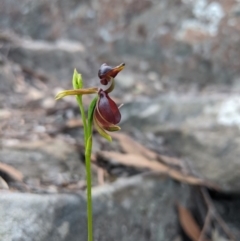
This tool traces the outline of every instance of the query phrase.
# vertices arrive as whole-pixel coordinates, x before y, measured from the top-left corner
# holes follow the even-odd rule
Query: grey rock
[[[203,178],[216,183],[225,191],[231,191],[240,192],[240,163],[239,159],[240,155],[240,107],[240,100],[238,96],[218,96],[163,96],[157,99],[133,102],[125,105],[122,109],[123,120],[122,127],[125,130],[131,130],[135,128],[144,132],[152,132],[164,138],[164,144],[174,153],[185,161],[191,172]]]
[[[116,77],[116,85],[120,85],[118,86],[123,89],[128,89],[134,86],[135,78],[135,76],[128,73],[129,74],[124,74],[124,73]]]
[[[192,87],[196,86],[201,88],[211,85],[230,87],[239,76],[239,68],[235,68],[239,51],[239,43],[240,39],[237,33],[236,27],[239,21],[237,15],[232,14],[233,9],[236,9],[239,3],[232,1],[228,6],[219,0],[213,2],[206,0],[186,1],[164,0],[159,2],[155,2],[145,11],[131,19],[130,23],[126,24],[126,28],[123,35],[114,42],[115,50],[119,55],[124,55],[135,56],[139,59],[143,59],[149,62],[152,70],[156,71],[164,77],[168,77],[170,81],[168,85],[173,87],[175,83]],[[232,55],[226,60],[226,53]],[[144,36],[141,35],[144,31]]]
[[[153,70],[163,77],[169,79],[168,86],[173,87],[179,85],[194,88],[203,88],[212,85],[227,88],[233,85],[239,85],[239,66],[238,62],[240,38],[238,32],[239,19],[238,15],[239,3],[234,0],[225,5],[221,0],[212,1],[208,0],[184,1],[169,0],[151,1],[143,0],[140,5],[137,1],[130,1],[122,4],[115,0],[111,5],[106,1],[92,1],[91,5],[84,1],[71,0],[66,3],[62,0],[56,0],[55,3],[42,0],[37,0],[30,2],[26,0],[16,3],[12,1],[0,0],[0,29],[12,30],[18,34],[28,36],[37,39],[52,41],[59,39],[72,39],[82,42],[93,54],[101,57],[108,56],[108,60],[112,62],[117,54],[118,58],[126,58],[131,66],[131,58],[146,62],[152,72]],[[73,64],[67,68],[85,65],[81,61],[77,64],[76,56],[72,59],[68,57],[68,53],[53,53],[57,65],[51,64],[51,53],[45,55],[42,61],[33,59],[33,62],[40,62],[40,65],[48,65],[42,62],[47,59],[49,63],[49,67],[44,66],[46,70],[51,72],[53,67],[59,71],[59,77],[62,73],[65,65],[68,61]],[[26,56],[22,53],[18,53],[21,57],[19,61]],[[63,64],[61,59],[66,59]]]
[[[62,140],[53,139],[51,140],[25,142],[12,144],[7,140],[2,140],[2,147],[0,150],[0,158],[1,162],[5,163],[14,167],[22,173],[26,178],[31,179],[38,179],[43,181],[52,183],[60,185],[61,183],[68,182],[72,180],[85,180],[85,167],[79,156],[77,149],[73,145]]]
[[[30,2],[26,0],[19,2],[10,1],[6,0],[0,0],[0,28],[4,30],[12,29],[17,33],[21,35],[30,36],[35,39],[43,39],[54,40],[68,32],[71,25],[76,30],[77,26],[75,21],[80,20],[86,16],[78,15],[79,9],[84,1],[71,0],[66,3],[65,1],[61,0],[46,2],[45,0],[35,1]],[[79,37],[82,32],[78,27]]]
[[[0,63],[0,92],[4,93],[5,92],[9,92],[13,91],[15,83],[15,78],[13,73],[12,70],[11,66],[10,66],[6,64],[1,65]]]
[[[84,220],[85,213],[80,211],[85,207],[85,203],[83,199],[75,195],[42,195],[32,194],[10,193],[2,193],[0,198],[2,203],[0,209],[1,217],[4,217],[1,221],[0,234],[2,240],[11,241],[13,240],[18,241],[38,241],[49,240],[53,241],[68,240],[78,240],[83,235],[80,231],[85,229],[86,227]],[[81,238],[86,241],[86,236]],[[76,225],[77,222],[80,226]]]
[[[175,207],[176,200],[183,205],[188,205],[190,196],[190,190],[188,186],[177,183],[169,179],[155,175],[147,175],[143,176],[139,176],[129,179],[122,179],[111,185],[107,185],[93,189],[94,225],[94,234],[95,240],[104,241],[116,240],[123,241],[130,241],[134,240],[147,241],[171,241],[178,236],[179,232],[178,219]],[[1,204],[0,209],[1,218],[0,223],[0,236],[5,241],[43,241],[47,240],[52,241],[63,241],[67,240],[76,241],[83,241],[87,240],[86,214],[86,202],[84,196],[71,194],[68,195],[64,194],[44,195],[17,193],[1,193],[0,200]]]
[[[71,83],[71,79],[73,71],[75,68],[82,74],[86,76],[92,76],[92,71],[89,66],[91,66],[91,59],[87,56],[85,47],[82,44],[71,41],[63,40],[52,43],[47,42],[43,41],[34,41],[23,39],[21,41],[15,42],[10,45],[10,49],[8,53],[8,58],[23,67],[39,73],[44,73],[51,81],[56,80],[67,83]]]

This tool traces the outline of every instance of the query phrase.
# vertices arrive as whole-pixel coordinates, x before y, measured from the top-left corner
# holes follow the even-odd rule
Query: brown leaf
[[[200,237],[201,231],[199,226],[196,222],[189,210],[179,204],[177,205],[179,217],[180,223],[184,231],[192,241],[198,241],[199,237]]]
[[[0,109],[0,120],[7,119],[9,119],[12,115],[10,111],[4,109]]]
[[[181,171],[177,170],[176,170],[162,163],[158,162],[155,160],[150,160],[143,156],[135,154],[124,154],[115,152],[101,151],[99,152],[98,153],[98,157],[103,158],[106,160],[113,161],[122,164],[126,166],[130,166],[142,169],[146,169],[151,170],[157,172],[163,173],[168,175],[174,179],[179,181],[194,185],[202,185],[212,187],[216,189],[218,188],[215,185],[208,183],[203,180],[199,178],[181,173]],[[96,162],[97,160],[99,158],[96,158]]]
[[[150,159],[155,159],[157,155],[156,153],[150,150],[134,140],[132,138],[125,134],[121,133],[111,133],[112,137],[117,138],[124,152],[131,154],[143,155],[144,156]]]
[[[104,151],[100,151],[99,153],[98,151],[98,156],[100,156],[107,160],[109,160],[122,164],[126,166],[130,166],[138,168],[145,168],[157,171],[162,171],[166,172],[168,168],[160,163],[158,163],[154,161],[150,161],[146,158],[143,156],[135,154],[124,154],[116,152]]]
[[[98,167],[97,172],[97,177],[99,186],[100,185],[104,185],[105,181],[104,174],[105,170],[101,168]]]
[[[112,133],[111,135],[118,140],[124,152],[131,154],[134,154],[141,155],[149,159],[156,159],[156,158],[160,161],[167,164],[177,166],[182,167],[182,161],[179,159],[162,155],[160,155],[150,150],[127,135],[123,133],[119,133],[115,132],[117,133]]]
[[[0,163],[0,174],[3,173],[6,175],[11,179],[15,181],[22,182],[23,180],[23,174],[17,170],[13,167],[9,165],[2,163]]]
[[[156,158],[157,154],[155,152],[151,151],[144,146],[137,142],[127,135],[122,133],[119,133],[116,132],[111,134],[111,135],[118,140],[124,152],[132,154],[136,154],[144,156],[150,159],[152,159]]]
[[[71,128],[82,127],[83,125],[83,121],[82,123],[81,119],[74,119],[76,118],[68,120],[65,127],[67,128]]]
[[[9,189],[9,187],[5,180],[0,176],[0,189]]]
[[[163,155],[159,155],[158,154],[157,159],[160,161],[164,163],[172,166],[176,166],[182,168],[183,168],[184,164],[183,166],[183,161],[180,159],[173,157],[171,157]]]

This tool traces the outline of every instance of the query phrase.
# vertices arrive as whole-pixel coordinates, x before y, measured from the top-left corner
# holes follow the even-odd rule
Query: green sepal
[[[104,127],[104,129],[106,129],[108,131],[113,132],[121,130],[121,128],[120,127],[115,125],[110,125],[112,126]]]
[[[60,99],[66,96],[73,95],[80,96],[90,94],[96,94],[98,90],[97,88],[88,88],[86,89],[82,88],[84,89],[79,89],[65,90],[58,93],[55,97],[56,100]]]
[[[74,69],[73,78],[72,76],[72,81],[73,89],[80,89],[84,86],[83,85],[82,75],[78,73],[76,69]]]
[[[112,142],[112,139],[110,135],[106,132],[105,131],[97,122],[97,121],[94,117],[93,122],[94,120],[94,124],[99,134],[110,142]]]

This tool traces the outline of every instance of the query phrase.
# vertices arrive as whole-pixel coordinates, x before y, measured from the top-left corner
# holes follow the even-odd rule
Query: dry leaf
[[[168,168],[168,167],[163,165],[163,164],[155,162],[156,161],[150,161],[146,158],[144,156],[133,154],[124,154],[116,152],[100,151],[99,153],[98,151],[98,156],[105,158],[103,159],[114,161],[118,163],[122,164],[126,166],[131,166],[133,167],[145,169],[145,168],[156,171],[166,172]]]
[[[82,119],[71,119],[69,120],[68,120],[65,127],[70,128],[82,127],[83,125],[82,121],[80,120]]]
[[[159,155],[158,154],[157,159],[160,161],[166,164],[174,166],[179,166],[177,167],[183,168],[184,164],[183,166],[183,161],[177,158],[167,156],[163,155]]]
[[[100,185],[104,185],[105,184],[104,173],[105,170],[101,168],[98,167],[97,172],[97,177],[99,186]]]
[[[9,189],[9,187],[5,180],[0,176],[0,189]]]
[[[7,119],[9,119],[11,116],[12,115],[11,112],[5,109],[0,109],[0,120]]]
[[[137,142],[127,135],[122,133],[111,133],[112,137],[118,139],[122,148],[124,152],[132,154],[142,155],[150,159],[155,159],[157,156],[158,155],[154,152],[148,149],[139,143]]]
[[[157,172],[163,173],[168,175],[174,179],[179,181],[194,185],[202,185],[210,187],[217,189],[217,188],[214,184],[208,183],[201,179],[197,178],[193,176],[183,174],[181,171],[176,170],[162,163],[152,160],[150,160],[143,156],[134,154],[124,154],[115,152],[102,151],[98,152],[98,157],[102,158],[106,160],[114,161],[118,163],[122,164],[126,166],[130,166],[142,169],[146,169],[151,170]],[[99,158],[96,158],[96,162],[97,160]]]
[[[82,190],[86,188],[86,182],[83,180],[81,180],[76,183],[72,183],[65,186],[66,187],[68,188],[66,189],[73,190]]]
[[[118,140],[124,152],[131,154],[135,154],[143,156],[149,159],[157,159],[162,162],[167,164],[177,166],[182,167],[182,161],[179,159],[162,155],[160,155],[150,150],[127,135],[123,133],[112,133],[111,135]]]
[[[23,174],[19,171],[13,167],[9,165],[2,163],[0,163],[0,174],[3,173],[10,177],[11,179],[15,181],[22,182],[23,180]]]
[[[179,217],[180,223],[184,231],[192,241],[198,241],[199,237],[200,237],[201,231],[199,226],[196,222],[189,210],[188,210],[184,207],[179,204],[177,205]]]

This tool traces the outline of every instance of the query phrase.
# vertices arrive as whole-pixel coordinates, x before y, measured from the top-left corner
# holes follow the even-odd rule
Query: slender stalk
[[[86,148],[88,137],[87,128],[88,130],[86,117],[82,101],[82,96],[79,95],[77,96],[76,97],[79,107],[80,111],[83,122],[84,132],[84,140],[85,146]]]
[[[92,143],[92,130],[93,116],[96,103],[98,98],[96,96],[93,100],[88,110],[88,124],[85,114],[82,101],[82,96],[77,96],[77,101],[80,109],[81,115],[83,122],[84,132],[85,152],[85,164],[86,168],[87,184],[87,209],[88,237],[88,241],[93,241],[93,231],[92,210],[92,196],[91,192],[92,184],[91,177],[92,179],[91,167],[91,163]]]
[[[92,142],[92,136],[90,135],[87,140],[85,152],[85,158],[87,177],[87,207],[88,225],[88,241],[93,241],[93,233],[92,216],[92,202],[91,185],[92,187],[91,180],[91,160]]]

